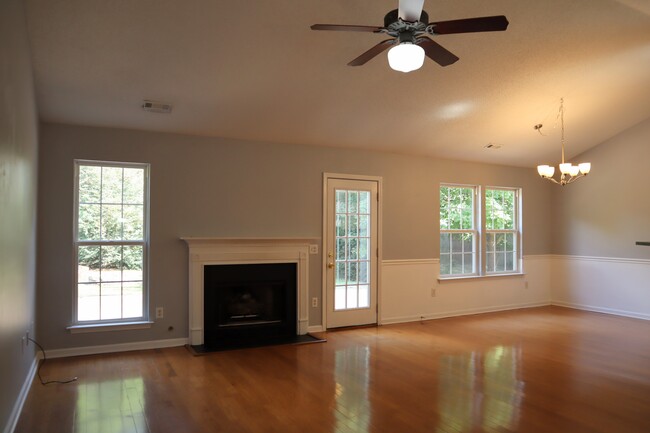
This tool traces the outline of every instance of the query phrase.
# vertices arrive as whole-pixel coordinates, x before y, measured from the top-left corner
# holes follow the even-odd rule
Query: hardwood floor
[[[80,433],[151,432],[391,432],[427,432],[444,433],[481,432],[626,432],[650,432],[650,322],[554,307],[531,309],[327,333],[328,343],[260,348],[192,356],[184,347],[49,360],[41,371],[45,379],[79,376],[77,383],[43,386],[35,380],[15,432],[76,432]]]

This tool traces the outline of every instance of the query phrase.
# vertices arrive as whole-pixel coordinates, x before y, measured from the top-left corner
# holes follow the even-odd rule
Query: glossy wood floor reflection
[[[49,360],[41,373],[48,379],[79,376],[78,382],[65,385],[33,385],[17,427],[17,433],[50,432],[108,433],[127,432],[181,433],[190,432],[435,432],[554,432],[650,433],[650,322],[554,307],[541,308],[327,333],[327,343],[240,350],[194,357],[184,348],[176,348]]]

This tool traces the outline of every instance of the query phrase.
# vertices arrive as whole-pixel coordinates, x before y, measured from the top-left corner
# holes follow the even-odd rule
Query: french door
[[[326,287],[326,328],[343,327],[377,323],[377,299],[378,227],[378,181],[326,178],[326,204],[325,261]]]

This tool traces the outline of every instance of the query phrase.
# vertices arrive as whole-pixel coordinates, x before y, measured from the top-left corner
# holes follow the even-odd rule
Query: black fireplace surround
[[[247,347],[270,344],[289,338],[295,338],[297,333],[297,263],[264,263],[254,264],[211,265],[204,266],[204,347],[209,348]]]

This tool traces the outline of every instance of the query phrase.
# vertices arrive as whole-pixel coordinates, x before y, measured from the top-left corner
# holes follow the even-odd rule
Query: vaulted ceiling
[[[237,0],[26,0],[40,119],[44,121],[127,128],[286,143],[348,147],[524,166],[558,162],[560,147],[557,113],[561,96],[565,101],[567,156],[573,156],[650,117],[650,2],[646,0],[426,0],[424,7],[432,21],[505,14],[511,24],[505,32],[438,35],[434,39],[461,59],[446,68],[428,60],[420,70],[406,74],[390,70],[384,53],[360,68],[345,65],[386,36],[371,33],[315,32],[309,26],[316,23],[383,25],[384,14],[397,7],[397,0]],[[141,110],[143,98],[173,103],[172,114],[152,114]],[[499,149],[484,149],[488,143],[499,145]],[[539,134],[532,126],[544,124]]]

